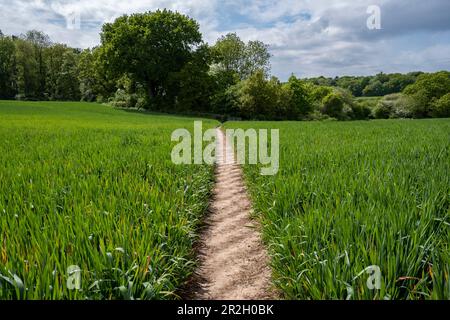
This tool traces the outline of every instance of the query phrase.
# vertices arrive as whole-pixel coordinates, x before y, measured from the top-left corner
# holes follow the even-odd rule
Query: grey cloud
[[[245,40],[259,39],[270,44],[273,55],[273,73],[284,80],[292,73],[307,76],[318,75],[369,74],[381,71],[388,72],[405,72],[420,69],[427,71],[450,68],[450,43],[445,37],[450,40],[450,1],[445,0],[280,0],[276,2],[269,0],[251,0],[247,1],[231,0],[145,0],[112,1],[108,0],[56,0],[50,1],[0,0],[0,28],[4,33],[19,34],[30,29],[44,30],[54,40],[82,48],[98,45],[101,24],[123,14],[151,10],[165,7],[191,15],[199,21],[205,40],[211,44],[223,33],[236,32]],[[368,30],[366,26],[368,5],[377,4],[381,7],[382,30]],[[64,11],[78,9],[82,16],[82,30],[67,30],[62,23]],[[298,14],[306,12],[311,15],[311,20],[295,18]],[[225,27],[223,18],[225,10],[227,18]],[[430,43],[429,38],[435,39],[438,43]]]

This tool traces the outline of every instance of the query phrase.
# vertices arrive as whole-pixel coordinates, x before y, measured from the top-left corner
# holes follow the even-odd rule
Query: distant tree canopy
[[[364,96],[368,97],[375,96],[382,96],[394,93],[402,92],[406,86],[414,83],[421,72],[414,72],[406,74],[388,74],[380,73],[375,76],[347,76],[332,78],[319,77],[307,79],[310,82],[317,85],[325,86],[340,87],[348,90],[356,97],[360,97]]]
[[[101,34],[101,45],[91,49],[81,50],[52,42],[46,34],[33,30],[19,36],[5,36],[0,30],[0,99],[53,100],[78,100],[108,103],[115,107],[145,109],[168,112],[208,114],[220,117],[271,120],[302,120],[329,119],[348,120],[378,118],[450,117],[450,74],[446,71],[431,73],[414,72],[406,74],[378,74],[373,76],[299,79],[292,75],[285,84],[270,74],[270,53],[269,46],[260,41],[242,41],[236,33],[229,33],[221,37],[211,46],[203,42],[198,23],[185,15],[167,10],[157,11],[123,16],[103,26]]]
[[[65,45],[57,44],[53,44],[47,35],[36,30],[32,30],[18,37],[9,37],[2,35],[0,39],[0,98],[6,99],[49,100],[80,100],[80,92],[77,68],[78,62],[79,50],[70,48]]]
[[[15,57],[16,47],[14,42],[12,39],[3,37],[3,34],[0,34],[0,98],[3,99],[13,98],[17,90],[17,83],[16,79],[17,75],[16,68],[16,55]]]

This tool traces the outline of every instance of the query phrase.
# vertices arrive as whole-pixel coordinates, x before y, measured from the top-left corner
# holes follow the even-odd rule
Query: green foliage
[[[79,73],[79,63],[78,59],[79,51],[60,44],[52,44],[47,35],[37,31],[30,31],[23,35],[19,38],[15,37],[4,37],[0,38],[0,66],[4,69],[0,74],[0,94],[3,98],[25,100],[80,100],[80,87],[78,79]]]
[[[15,42],[16,46],[16,57],[15,57],[17,65],[16,78],[18,95],[24,98],[29,99],[34,99],[38,96],[39,84],[40,83],[39,76],[38,66],[34,48],[31,43],[21,39],[17,39]]]
[[[215,55],[217,65],[217,69],[223,72],[228,73],[232,72],[243,78],[244,59],[244,55],[246,44],[238,37],[236,33],[231,33],[221,37],[212,48]]]
[[[16,68],[15,45],[13,40],[8,37],[3,37],[3,34],[0,38],[0,99],[9,99],[14,98],[17,93],[16,82]]]
[[[311,86],[306,82],[299,79],[292,75],[289,79],[287,84],[288,88],[292,93],[293,116],[297,118],[306,116],[313,111],[313,106],[311,92]]]
[[[370,107],[363,103],[358,102],[354,102],[351,109],[351,113],[350,115],[351,119],[356,120],[366,120],[370,118],[372,114],[372,110]]]
[[[375,79],[369,83],[363,90],[363,95],[366,96],[383,96],[384,94],[383,86],[382,82],[377,79]]]
[[[432,104],[431,112],[434,117],[450,117],[450,93],[447,93],[439,99],[434,101]]]
[[[97,104],[38,102],[0,102],[0,200],[0,299],[61,300],[70,299],[175,299],[174,293],[191,275],[195,267],[193,245],[196,240],[199,223],[207,207],[213,180],[213,168],[209,166],[178,166],[171,163],[170,154],[174,145],[169,138],[174,129],[183,128],[193,131],[193,119],[126,112]],[[81,268],[81,291],[67,289],[67,268],[73,264]],[[217,125],[217,121],[203,120],[204,129],[212,128]]]
[[[439,98],[446,94],[450,91],[450,72],[444,71],[435,73],[425,74],[420,75],[415,83],[405,88],[404,93],[410,95],[414,95],[421,92],[424,92],[427,98],[431,99],[434,98]]]
[[[330,93],[324,98],[322,102],[323,104],[323,113],[331,117],[338,118],[336,119],[342,118],[343,115],[344,101],[341,95],[334,93]]]
[[[377,119],[389,119],[393,113],[393,107],[392,103],[384,101],[380,101],[376,107],[374,111],[374,117]]]
[[[414,110],[414,117],[428,117],[433,115],[432,108],[432,104],[435,99],[439,99],[443,96],[450,92],[450,72],[444,71],[430,74],[424,74],[420,75],[415,83],[405,88],[404,93],[413,98],[416,102],[416,106]]]
[[[140,95],[139,90],[137,85],[131,77],[127,74],[125,74],[116,82],[117,90],[114,95],[114,97],[110,100],[110,104],[115,107],[122,108],[136,108],[140,98],[145,97],[145,92]]]
[[[446,119],[431,120],[352,122],[302,123],[284,122],[234,122],[226,124],[227,128],[279,129],[283,137],[280,141],[280,172],[274,176],[260,176],[260,166],[244,165],[245,175],[253,201],[256,216],[262,222],[264,239],[270,251],[274,282],[286,299],[352,299],[356,300],[409,299],[450,299],[450,252],[449,248],[450,230],[450,172],[449,168],[450,146],[448,138],[450,121]],[[373,264],[381,268],[381,290],[369,290],[367,286],[368,274],[362,271]]]
[[[81,52],[79,56],[77,69],[81,100],[84,101],[90,102],[98,100],[101,101],[110,96],[115,92],[118,79],[106,71],[106,62],[100,58],[101,56],[101,48],[96,48],[94,49],[87,49]]]
[[[227,74],[234,73],[242,80],[249,78],[254,73],[262,71],[265,76],[268,76],[270,72],[270,59],[269,46],[260,41],[250,41],[246,44],[234,33],[230,33],[221,37],[212,48],[216,61],[216,69]]]
[[[360,98],[355,98],[355,102],[365,105],[368,108],[372,110],[376,107],[378,103],[382,98],[383,97],[358,97]]]
[[[134,93],[129,93],[124,89],[118,89],[115,94],[112,100],[111,101],[111,105],[118,108],[135,108],[138,101],[138,96]]]
[[[202,40],[198,23],[192,19],[184,15],[166,10],[140,14],[126,15],[119,18],[113,23],[108,23],[103,26],[101,37],[102,45],[101,52],[102,58],[108,61],[107,67],[111,73],[120,76],[126,73],[131,75],[136,82],[141,83],[147,88],[149,98],[157,104],[164,102],[174,103],[174,97],[167,95],[170,75],[181,71],[192,58],[195,47],[201,44]]]
[[[211,100],[212,108],[212,112],[219,114],[229,117],[234,116],[240,116],[239,92],[240,86],[238,85],[234,85],[225,89],[219,90],[212,96],[212,102]]]
[[[308,79],[308,81],[317,85],[338,87],[349,90],[355,97],[359,97],[364,96],[368,97],[373,96],[382,96],[394,93],[400,93],[407,86],[414,83],[416,79],[421,73],[419,71],[406,74],[388,74],[380,73],[375,76],[367,76],[357,77],[347,76],[332,78],[321,77]]]
[[[260,119],[269,118],[274,115],[278,100],[277,91],[279,84],[278,80],[272,78],[271,80],[267,81],[263,72],[260,71],[253,74],[247,79],[242,81],[238,86],[238,90],[240,114],[242,117],[247,119],[256,118]]]
[[[302,105],[297,104],[300,102],[302,92],[300,87],[292,89],[288,83],[284,85],[275,77],[271,77],[270,79],[266,79],[262,70],[254,73],[247,79],[240,82],[226,91],[226,95],[223,100],[231,102],[230,110],[238,110],[238,115],[245,119],[266,119],[283,120],[287,119],[294,120],[298,120],[302,115],[300,112]]]
[[[327,95],[331,94],[334,90],[333,88],[328,86],[323,86],[319,85],[313,87],[312,90],[311,94],[313,101],[322,101]]]
[[[209,65],[212,59],[210,50],[206,45],[202,45],[193,53],[192,58],[178,73],[174,73],[171,75],[172,85],[172,95],[177,97],[175,109],[180,112],[186,111],[193,112],[206,112],[210,111],[211,105],[211,97],[218,87],[214,82],[214,78],[209,73]]]
[[[410,118],[414,117],[415,112],[417,103],[414,99],[406,95],[402,94],[392,94],[384,97],[379,101],[374,111],[374,117],[378,119],[399,118]]]
[[[64,45],[57,44],[51,47],[46,51],[47,63],[46,93],[50,100],[66,100],[75,101],[80,100],[80,85],[78,75],[78,56],[73,49],[68,48]]]
[[[246,78],[255,73],[261,71],[266,75],[270,75],[270,61],[271,55],[269,52],[269,45],[265,44],[260,41],[249,41],[245,47],[244,58],[244,65],[242,74],[244,78]]]
[[[47,48],[50,48],[51,42],[49,36],[40,31],[34,30],[32,30],[21,36],[27,43],[31,44],[35,61],[36,67],[36,81],[37,81],[35,90],[32,95],[32,98],[41,99],[45,98],[46,82],[47,68],[45,56]]]
[[[335,118],[339,120],[362,120],[372,118],[417,118],[446,116],[446,100],[440,101],[441,97],[450,92],[449,73],[445,71],[432,74],[416,72],[405,74],[388,74],[380,73],[374,76],[300,79],[293,76],[284,84],[276,78],[270,78],[270,59],[269,46],[259,41],[244,42],[234,32],[223,36],[211,47],[203,43],[198,24],[195,20],[174,11],[159,11],[122,16],[112,23],[105,24],[101,33],[102,45],[96,48],[81,51],[59,44],[53,44],[45,34],[33,30],[19,38],[0,36],[0,95],[4,98],[14,97],[19,100],[75,100],[105,102],[120,108],[144,108],[171,113],[209,114],[222,118],[235,118],[277,120],[307,120]],[[375,96],[361,98],[360,95]]]

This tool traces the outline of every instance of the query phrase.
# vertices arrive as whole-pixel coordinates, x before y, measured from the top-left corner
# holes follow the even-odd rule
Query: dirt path
[[[216,180],[216,184],[209,215],[205,222],[206,228],[202,235],[199,247],[200,266],[195,276],[192,298],[197,300],[208,299],[230,300],[275,299],[274,293],[271,288],[271,272],[268,266],[268,259],[267,252],[261,241],[257,223],[250,218],[251,210],[251,204],[243,181],[241,167],[235,163],[234,156],[222,130],[217,129],[218,141]]]

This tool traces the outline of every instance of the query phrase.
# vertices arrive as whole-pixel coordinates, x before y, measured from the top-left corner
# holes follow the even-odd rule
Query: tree
[[[296,118],[300,117],[304,117],[310,113],[313,109],[311,93],[311,87],[305,82],[300,80],[293,75],[289,79],[287,85],[288,89],[292,92],[292,102],[293,106],[292,111],[292,117]]]
[[[389,119],[391,116],[393,112],[393,107],[391,103],[387,103],[384,101],[380,101],[377,105],[374,111],[374,117],[377,119]]]
[[[16,85],[16,50],[15,45],[12,39],[5,37],[1,33],[0,42],[0,99],[9,99],[14,98],[17,92]]]
[[[80,100],[80,85],[78,79],[77,73],[78,55],[73,49],[69,49],[64,52],[63,57],[63,62],[61,68],[61,72],[57,83],[60,90],[60,94],[61,100],[68,100],[73,101]]]
[[[265,76],[263,71],[258,71],[250,76],[248,79],[242,81],[238,86],[238,90],[239,104],[241,116],[247,119],[272,119],[276,114],[275,110],[276,110],[278,101],[277,90],[281,85],[277,79],[273,77],[270,81],[266,80]]]
[[[414,103],[409,97],[403,94],[395,93],[397,94],[393,94],[387,95],[380,100],[376,106],[374,110],[374,116],[379,119],[398,118],[408,118],[412,117],[412,111]]]
[[[119,18],[113,23],[108,23],[103,26],[101,37],[102,46],[101,57],[108,62],[106,67],[111,74],[121,75],[125,73],[129,74],[136,82],[144,84],[147,89],[149,98],[154,102],[158,102],[163,99],[167,99],[166,93],[170,74],[180,71],[192,58],[193,52],[203,42],[198,23],[192,19],[184,15],[166,10],[141,14],[125,15]]]
[[[16,54],[17,76],[16,80],[17,82],[17,89],[19,98],[27,98],[25,99],[35,98],[38,96],[39,86],[39,70],[35,56],[35,51],[33,45],[27,41],[22,39],[18,39],[15,41],[16,47]]]
[[[242,80],[243,76],[242,75],[244,67],[245,61],[244,57],[246,44],[238,37],[236,33],[230,33],[226,35],[221,37],[216,43],[213,48],[220,71],[227,73],[236,73]]]
[[[117,89],[117,81],[119,81],[123,75],[123,74],[117,72],[112,68],[110,66],[110,62],[104,58],[104,52],[102,47],[97,47],[91,50],[93,65],[86,66],[91,69],[86,70],[86,72],[91,72],[96,80],[93,90],[97,96],[96,99],[99,102],[103,102],[108,101],[108,98],[112,96]],[[149,91],[146,87],[144,91]],[[137,81],[133,80],[135,82]]]
[[[199,48],[193,55],[192,59],[177,73],[173,74],[172,78],[174,86],[174,91],[172,94],[177,97],[177,109],[184,110],[199,112],[210,112],[211,105],[210,100],[213,93],[216,88],[213,80],[209,73],[209,66],[211,59],[210,51],[208,46],[204,45]]]
[[[98,95],[98,91],[97,88],[99,80],[95,68],[95,58],[92,49],[87,49],[82,51],[79,57],[77,69],[78,80],[80,84],[80,92],[81,100],[90,102],[95,101]]]
[[[56,44],[47,49],[47,63],[46,67],[47,71],[46,90],[49,99],[54,100],[80,100],[80,88],[77,71],[78,59],[78,55],[75,50],[67,47],[66,45]]]
[[[266,77],[270,71],[270,60],[271,56],[269,52],[269,46],[260,41],[250,41],[246,44],[234,33],[229,33],[218,40],[213,48],[216,58],[219,70],[225,73],[234,73],[238,75],[239,79],[244,80],[251,76],[254,73],[262,71]]]
[[[244,56],[244,63],[242,71],[243,78],[246,78],[259,71],[262,71],[265,75],[269,75],[270,71],[270,61],[271,55],[269,52],[269,46],[260,41],[249,41],[245,47]]]
[[[383,85],[383,83],[379,80],[375,78],[373,78],[368,85],[364,88],[363,93],[364,96],[382,96],[384,92]]]
[[[333,88],[328,86],[318,85],[319,86],[314,86],[311,91],[312,100],[315,101],[323,101],[324,98],[328,95],[333,92]]]
[[[450,92],[450,72],[444,71],[430,74],[423,74],[418,77],[415,83],[406,87],[404,93],[412,97],[416,102],[416,106],[414,112],[414,117],[425,117],[432,116],[432,104],[434,101],[439,99],[446,94]]]
[[[432,116],[437,117],[450,117],[450,93],[447,93],[439,99],[435,100],[432,104],[431,112]]]
[[[50,47],[51,43],[49,36],[42,32],[35,30],[32,30],[21,36],[22,38],[33,46],[34,50],[34,57],[36,61],[36,66],[37,70],[36,73],[37,79],[36,79],[38,87],[37,87],[33,97],[41,99],[45,98],[46,83],[46,74],[47,76],[45,57],[45,52],[48,47]]]
[[[339,94],[333,93],[329,93],[323,100],[323,113],[328,115],[328,116],[336,118],[341,118],[343,109],[344,107],[344,102],[342,98]]]

